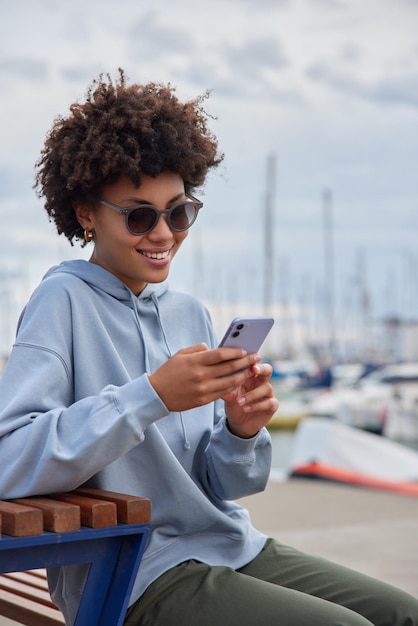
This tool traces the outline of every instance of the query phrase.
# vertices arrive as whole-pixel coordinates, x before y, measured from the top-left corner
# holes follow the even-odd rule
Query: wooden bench
[[[143,498],[94,489],[79,489],[72,492],[4,501],[0,501],[0,615],[28,626],[57,626],[65,624],[63,616],[50,599],[46,581],[46,568],[89,562],[90,567],[74,626],[122,626],[128,602],[148,537],[151,512],[150,500]]]

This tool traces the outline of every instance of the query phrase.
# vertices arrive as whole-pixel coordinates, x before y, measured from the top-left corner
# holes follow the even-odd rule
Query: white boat
[[[346,378],[336,378],[331,388],[322,390],[312,397],[308,411],[312,416],[323,417],[332,417],[345,424],[357,427],[377,434],[381,434],[397,441],[418,442],[418,363],[402,363],[386,365],[377,369],[366,376],[347,382]]]
[[[309,409],[312,416],[323,417],[332,417],[345,424],[357,427],[378,434],[382,434],[389,412],[394,408],[391,387],[379,385],[362,388],[352,387],[339,387],[319,393],[311,402]]]
[[[295,433],[292,451],[286,472],[288,476],[318,478],[350,484],[388,490],[418,497],[418,452],[401,444],[327,418],[307,418],[300,423]]]
[[[367,393],[374,393],[383,397],[386,393],[387,403],[387,411],[382,424],[382,434],[397,441],[414,442],[418,443],[418,362],[404,362],[406,363],[390,364],[378,369],[362,379],[359,384],[359,390],[362,394]]]

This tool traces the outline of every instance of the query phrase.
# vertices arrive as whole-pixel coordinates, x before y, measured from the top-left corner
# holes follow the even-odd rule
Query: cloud
[[[127,36],[129,40],[129,57],[140,64],[145,62],[155,64],[162,60],[173,63],[178,56],[189,55],[192,51],[194,47],[193,31],[185,26],[182,28],[173,28],[165,24],[160,18],[161,14],[154,10],[147,12],[134,21],[133,25],[127,30]]]
[[[258,0],[257,3],[256,10],[259,11],[263,9],[269,9],[286,8],[290,7],[294,4],[294,0]],[[240,5],[240,9],[246,5],[252,9],[254,9],[254,0],[227,0],[225,3],[225,0],[216,0],[218,3],[223,5],[228,4],[236,9],[238,2]],[[337,0],[327,0],[332,2]]]
[[[149,11],[135,21],[128,33],[129,42],[128,47],[130,60],[136,60],[140,68],[145,63],[150,74],[150,67],[156,67],[156,74],[162,66],[165,74],[171,76],[170,80],[176,84],[188,83],[201,91],[209,88],[214,90],[220,96],[237,99],[247,97],[280,98],[293,101],[297,100],[296,94],[281,79],[283,72],[290,67],[290,62],[278,37],[267,34],[260,35],[258,31],[251,33],[246,37],[234,37],[228,29],[219,31],[212,37],[201,37],[201,33],[192,29],[187,25],[174,29],[163,21],[163,16],[155,11]]]
[[[306,67],[305,74],[309,81],[328,87],[347,96],[351,96],[384,105],[403,105],[414,108],[418,107],[418,47],[386,59],[380,50],[380,56],[376,57],[376,51],[368,49],[364,43],[360,45],[347,41],[340,45],[332,59],[324,57],[318,59]]]
[[[280,73],[291,64],[282,49],[278,39],[270,36],[246,40],[239,45],[231,45],[227,43],[219,50],[219,60],[223,59],[226,72],[231,78],[239,75],[241,87],[240,92],[236,95],[251,94],[265,92],[266,88],[277,84]]]
[[[246,40],[238,45],[228,45],[228,43],[221,48],[219,56],[223,57],[225,55],[227,61],[232,67],[241,69],[248,77],[255,78],[258,71],[267,69],[276,70],[285,68],[289,65],[289,61],[283,51],[277,38],[270,36],[264,36]]]
[[[88,64],[82,67],[75,64],[73,65],[66,65],[60,68],[59,72],[58,72],[61,78],[64,82],[73,83],[77,85],[82,85],[85,90],[92,80],[100,74],[101,70],[98,64]]]
[[[41,82],[46,80],[48,75],[48,67],[45,61],[33,59],[26,57],[9,57],[0,61],[0,80],[15,81]]]
[[[319,61],[308,68],[305,75],[311,80],[329,87],[334,90],[356,97],[383,104],[394,105],[400,104],[418,108],[418,68],[405,71],[400,68],[397,73],[392,72],[376,78],[361,78],[355,66],[348,68],[337,63],[326,61]],[[350,52],[350,61],[358,58],[358,54],[353,48]]]
[[[0,201],[15,197],[17,193],[22,197],[25,197],[27,191],[33,198],[33,192],[31,195],[31,189],[32,181],[28,177],[26,172],[16,164],[7,164],[0,167]]]
[[[316,10],[323,9],[327,10],[328,9],[340,9],[344,10],[346,8],[344,0],[308,0],[314,5],[316,5]]]
[[[223,41],[216,48],[216,52],[212,52],[208,49],[207,54],[202,53],[201,57],[203,61],[190,59],[185,72],[189,80],[195,84],[199,84],[203,88],[209,86],[219,96],[237,101],[244,99],[263,98],[264,101],[279,99],[297,101],[299,96],[290,89],[282,75],[283,71],[289,66],[289,62],[278,41],[272,37],[261,39],[257,38],[238,44]]]
[[[418,107],[418,70],[407,74],[396,76],[388,76],[378,81],[365,90],[366,95],[380,102],[392,104],[403,104],[415,107]]]

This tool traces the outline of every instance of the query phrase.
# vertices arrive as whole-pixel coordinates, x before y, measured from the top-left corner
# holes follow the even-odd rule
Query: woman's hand
[[[260,429],[266,425],[278,409],[279,401],[275,398],[270,380],[272,372],[272,367],[267,364],[253,365],[250,369],[252,376],[243,381],[240,386],[235,389],[230,393],[224,396],[226,414],[228,427],[231,432],[236,435],[243,438],[249,438],[255,435]]]
[[[149,380],[158,395],[170,411],[182,411],[204,405],[220,398],[234,398],[238,389],[245,389],[244,395],[252,386],[258,387],[259,383],[253,384],[259,376],[256,370],[252,369],[262,358],[257,354],[248,354],[239,348],[228,348],[224,347],[209,349],[206,344],[201,343],[181,350],[174,355],[156,371],[149,376]],[[254,394],[249,396],[250,401],[254,403],[256,399]],[[243,408],[239,405],[237,412],[243,413]],[[248,418],[247,407],[244,414]]]

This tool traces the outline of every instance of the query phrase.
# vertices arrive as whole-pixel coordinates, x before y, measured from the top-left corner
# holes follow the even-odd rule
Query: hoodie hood
[[[117,277],[107,270],[96,264],[83,260],[66,261],[49,270],[43,280],[54,278],[59,274],[68,274],[80,279],[96,292],[101,300],[104,296],[110,307],[113,299],[129,307],[133,311],[135,323],[143,345],[144,357],[144,369],[148,374],[157,369],[161,364],[161,351],[155,356],[153,346],[158,344],[164,348],[164,360],[172,356],[173,352],[169,345],[159,309],[159,298],[168,292],[168,285],[166,281],[156,284],[148,284],[141,293],[137,296]],[[111,300],[106,299],[109,295]]]
[[[136,300],[146,300],[150,298],[158,298],[164,294],[168,289],[168,282],[164,281],[161,283],[149,283],[142,292],[137,296],[118,278],[113,274],[99,265],[83,260],[72,260],[63,262],[59,265],[52,268],[47,272],[43,278],[45,280],[54,275],[62,273],[76,276],[95,289],[103,291],[120,301],[132,306]]]

